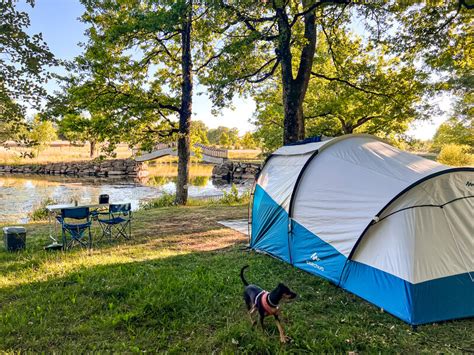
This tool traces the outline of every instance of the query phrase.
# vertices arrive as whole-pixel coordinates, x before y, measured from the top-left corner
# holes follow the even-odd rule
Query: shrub
[[[244,193],[240,195],[238,190],[234,183],[229,192],[224,191],[223,196],[217,199],[211,198],[212,199],[200,198],[189,198],[187,204],[189,206],[204,206],[227,205],[231,206],[245,204],[249,202],[250,198],[250,191]],[[156,199],[145,201],[140,204],[140,209],[144,210],[148,210],[156,208],[170,207],[175,205],[175,194],[165,193],[163,195]]]
[[[223,193],[223,197],[219,200],[220,203],[226,205],[234,205],[247,203],[249,200],[249,192],[243,193],[243,194],[239,196],[239,193],[237,188],[235,184],[232,184],[232,186],[229,192],[224,191]]]
[[[175,198],[176,198],[175,194],[168,193],[164,192],[163,195],[158,198],[143,202],[140,205],[140,209],[147,210],[153,209],[156,208],[169,207],[175,205]]]
[[[469,151],[470,147],[466,145],[448,144],[443,146],[437,158],[438,162],[448,165],[453,166],[465,166],[474,164],[474,154],[470,154]]]
[[[46,198],[28,214],[29,219],[33,221],[40,221],[47,220],[49,216],[49,212],[46,208],[47,205],[55,204],[57,202],[50,198]]]

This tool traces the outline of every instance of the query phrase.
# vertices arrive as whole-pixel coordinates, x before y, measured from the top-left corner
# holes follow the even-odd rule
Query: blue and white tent
[[[256,182],[251,215],[251,248],[271,255],[309,272],[322,277],[363,298],[412,325],[474,316],[474,168],[451,168],[397,149],[370,135],[348,135],[319,142],[281,147],[270,156]]]

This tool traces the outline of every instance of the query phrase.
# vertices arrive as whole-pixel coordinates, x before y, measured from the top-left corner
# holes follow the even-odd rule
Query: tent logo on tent
[[[312,261],[321,261],[321,259],[319,258],[317,253],[316,252],[312,254],[310,258]]]
[[[325,270],[323,266],[316,264],[316,262],[321,261],[321,260],[316,252],[312,254],[310,258],[312,260],[310,261],[306,261],[307,265],[311,266],[319,270],[319,271],[323,271]]]
[[[470,187],[474,187],[474,183],[470,181],[467,181],[466,184],[466,186]]]

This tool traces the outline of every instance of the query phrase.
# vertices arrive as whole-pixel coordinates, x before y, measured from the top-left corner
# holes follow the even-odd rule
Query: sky
[[[44,40],[58,59],[71,59],[80,54],[82,50],[78,43],[87,41],[84,33],[86,26],[77,19],[82,15],[84,9],[78,0],[36,0],[35,8],[31,8],[22,1],[18,5],[20,9],[29,12],[31,23],[28,33],[42,33]],[[202,121],[210,128],[215,128],[219,126],[237,127],[242,135],[247,131],[252,131],[256,128],[250,123],[255,109],[255,104],[252,99],[239,97],[234,99],[233,106],[235,110],[227,108],[222,110],[220,116],[213,116],[211,112],[212,106],[210,101],[206,94],[193,96],[193,119]],[[447,118],[447,114],[433,117],[431,121],[414,123],[407,133],[415,138],[424,139],[431,139],[438,126]],[[445,96],[436,100],[443,112],[449,112],[451,101],[449,97]],[[48,91],[53,92],[58,86],[54,81],[47,84]],[[195,86],[195,93],[206,91],[203,87]]]

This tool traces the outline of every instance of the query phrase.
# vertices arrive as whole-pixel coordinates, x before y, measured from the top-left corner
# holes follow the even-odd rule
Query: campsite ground
[[[41,247],[48,243],[46,223],[28,224],[28,249],[20,253],[0,252],[0,351],[83,352],[93,350],[104,350],[125,352],[160,351],[201,353],[218,352],[303,352],[392,351],[406,353],[417,352],[461,352],[474,351],[472,337],[473,319],[422,326],[415,333],[408,325],[355,296],[344,291],[321,279],[266,256],[244,251],[245,236],[216,224],[218,220],[246,217],[246,206],[205,206],[201,207],[177,207],[154,209],[135,213],[134,242],[99,246],[90,253],[81,250],[47,253]],[[242,286],[239,276],[239,269],[249,263],[248,279],[270,289],[282,280],[299,294],[299,298],[283,307],[283,323],[293,341],[285,345],[279,345],[277,328],[271,319],[266,320],[266,334],[259,329],[251,330],[242,299]]]

